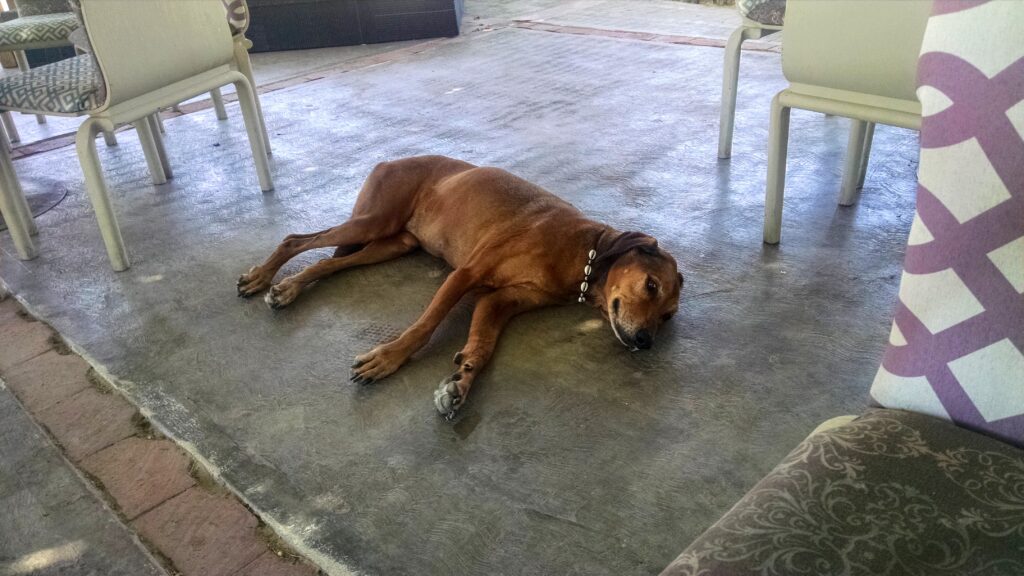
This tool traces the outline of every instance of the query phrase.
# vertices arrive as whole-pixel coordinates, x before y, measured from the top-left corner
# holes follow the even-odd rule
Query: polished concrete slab
[[[879,127],[864,195],[853,209],[836,206],[847,121],[795,111],[782,246],[761,245],[768,104],[783,82],[777,53],[744,54],[733,160],[715,159],[721,50],[505,28],[446,41],[420,54],[266,94],[263,102],[274,145],[275,193],[260,194],[236,108],[225,124],[199,113],[169,120],[167,143],[176,178],[165,186],[151,186],[134,136],[101,153],[134,267],[120,275],[109,270],[72,149],[54,151],[15,162],[26,190],[68,182],[70,198],[39,219],[41,256],[33,262],[0,259],[0,278],[32,309],[117,380],[121,389],[161,426],[204,460],[275,528],[332,574],[656,574],[821,421],[862,409],[886,339],[913,203],[917,142],[913,132]],[[234,279],[290,233],[317,230],[343,221],[367,172],[381,160],[430,152],[511,169],[618,228],[646,230],[677,256],[687,280],[680,313],[648,353],[628,353],[594,311],[575,306],[532,313],[513,321],[461,417],[454,425],[437,417],[430,396],[465,337],[471,304],[462,305],[411,363],[385,382],[363,388],[346,382],[352,357],[396,333],[418,316],[447,273],[444,264],[423,254],[348,272],[318,284],[288,309],[272,313],[260,300],[237,300]],[[286,267],[286,273],[326,255],[309,253]]]
[[[493,19],[506,21],[510,19],[517,18],[540,11],[567,4],[566,0],[465,0],[465,15],[467,19],[464,24],[470,23],[477,18],[485,20]]]
[[[666,35],[691,36],[724,41],[743,22],[735,6],[705,5],[675,0],[645,0],[641,2],[634,0],[575,0],[570,2],[561,2],[535,12],[521,12],[513,17],[517,20],[600,29],[643,32]]]
[[[85,484],[61,456],[59,451],[31,420],[8,389],[0,381],[0,510],[0,574],[15,576],[29,575],[38,576],[159,576],[165,574],[134,536]]]

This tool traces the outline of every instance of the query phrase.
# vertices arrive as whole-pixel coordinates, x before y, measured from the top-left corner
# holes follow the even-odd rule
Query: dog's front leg
[[[379,346],[367,353],[356,357],[351,380],[357,383],[369,383],[383,378],[393,373],[407,361],[410,356],[427,343],[431,335],[446,315],[464,295],[475,288],[479,278],[477,274],[465,268],[458,268],[449,275],[421,317],[398,338],[388,343]]]
[[[434,394],[435,405],[439,412],[448,419],[452,419],[457,411],[465,402],[474,381],[491,357],[503,329],[510,319],[523,312],[549,304],[546,294],[524,287],[515,286],[496,290],[481,297],[478,301],[472,317],[469,337],[465,346],[455,357],[456,371],[442,382]]]

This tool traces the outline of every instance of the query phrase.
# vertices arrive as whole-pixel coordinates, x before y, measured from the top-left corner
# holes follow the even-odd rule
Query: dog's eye
[[[646,285],[646,289],[653,294],[657,292],[658,286],[656,282],[652,278],[648,278]]]

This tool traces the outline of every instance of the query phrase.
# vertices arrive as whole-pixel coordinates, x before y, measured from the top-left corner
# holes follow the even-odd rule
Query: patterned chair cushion
[[[782,26],[784,23],[786,4],[786,0],[737,0],[737,6],[742,16],[746,18],[762,24],[778,26]]]
[[[1018,2],[967,3],[956,0],[939,0],[929,21],[919,64],[919,95],[923,110],[917,212],[911,229],[897,307],[889,345],[871,391],[874,402],[885,407],[911,410],[950,419],[958,424],[1024,446],[1024,169],[1024,43],[1019,41],[1019,31],[1024,28],[1024,13]]]
[[[79,25],[78,21],[73,13],[68,12],[64,13],[47,14],[32,16],[23,16],[7,22],[0,23],[0,47],[11,46],[16,46],[67,41],[68,37]]]
[[[229,26],[232,36],[239,34],[244,34],[248,28],[250,15],[246,0],[221,0],[225,7],[227,14],[226,14]]]
[[[43,14],[51,14],[69,11],[69,0],[17,0],[16,5],[18,13],[22,16],[33,16]]]
[[[1024,574],[1024,451],[933,417],[902,411],[872,410],[852,423],[810,436],[724,516],[695,541],[661,574],[665,576],[961,576],[970,575],[1007,576]]]
[[[102,86],[102,80],[90,55],[86,54],[32,69],[25,72],[0,78],[0,109],[63,115],[77,115],[96,108]]]

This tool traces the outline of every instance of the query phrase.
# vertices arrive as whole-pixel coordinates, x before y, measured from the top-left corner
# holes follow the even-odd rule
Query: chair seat
[[[737,5],[741,15],[748,19],[762,24],[776,26],[783,26],[786,6],[786,0],[738,0]]]
[[[47,14],[20,17],[7,22],[0,23],[0,47],[62,42],[67,40],[69,35],[80,25],[76,17],[72,12],[63,13]]]
[[[85,54],[36,68],[22,73],[0,78],[0,109],[58,115],[79,115],[97,107],[97,102],[102,85],[102,80],[91,55]]]
[[[936,418],[896,410],[874,410],[848,424],[811,435],[722,518],[685,550],[661,576],[727,575],[731,576],[796,575],[878,576],[882,575],[961,576],[969,574],[1007,575],[1024,573],[1024,492],[1024,451]]]

